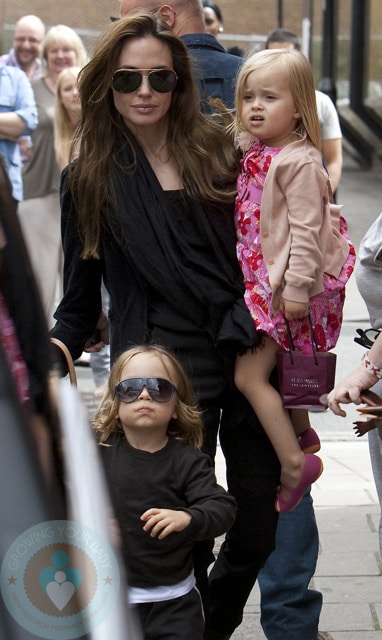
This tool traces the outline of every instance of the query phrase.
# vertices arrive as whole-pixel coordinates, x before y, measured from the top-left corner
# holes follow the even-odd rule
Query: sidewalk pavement
[[[320,621],[320,630],[329,631],[335,640],[373,640],[382,639],[382,563],[379,555],[378,528],[380,509],[371,470],[367,439],[357,439],[351,432],[349,441],[323,441],[320,455],[324,462],[324,473],[312,489],[316,516],[320,535],[320,549],[316,572],[311,587],[323,593],[323,606]],[[232,636],[232,640],[261,640],[265,638],[260,625],[260,603],[259,590],[256,584],[247,603],[243,623]],[[224,461],[220,451],[217,458],[217,473],[219,481],[224,484]],[[286,640],[294,640],[286,636]]]
[[[352,430],[352,422],[358,415],[354,407],[349,407],[346,419],[335,416],[330,411],[312,415],[312,422],[321,437],[322,447],[320,454],[324,463],[324,473],[312,489],[320,537],[320,549],[316,573],[311,586],[321,591],[324,599],[319,630],[330,632],[334,640],[382,640],[382,562],[379,555],[378,528],[380,509],[373,479],[369,457],[367,435],[357,439]],[[344,203],[344,215],[348,221],[349,231],[356,248],[367,229],[382,209],[382,191],[381,166],[370,170],[361,170],[347,157],[338,194],[338,202]],[[366,308],[359,294],[353,276],[348,285],[341,335],[335,350],[337,354],[337,378],[341,378],[359,364],[364,349],[353,342],[356,328],[369,326]],[[259,591],[256,585],[246,606],[243,623],[232,636],[232,640],[261,640],[265,638],[259,622]],[[92,386],[90,371],[79,372],[79,386],[88,404],[92,404]],[[216,461],[217,476],[221,484],[225,484],[224,460],[219,448]],[[285,640],[294,640],[286,636]]]

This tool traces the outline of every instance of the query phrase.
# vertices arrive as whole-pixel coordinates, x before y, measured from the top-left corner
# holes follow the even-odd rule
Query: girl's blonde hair
[[[77,127],[73,125],[67,110],[61,100],[61,87],[71,76],[75,81],[82,67],[74,66],[63,69],[60,73],[57,80],[56,89],[54,121],[54,146],[57,161],[62,168],[68,164],[71,158],[71,147],[76,144],[76,138],[75,133]]]
[[[49,49],[57,43],[75,51],[76,57],[76,65],[82,67],[86,64],[88,59],[85,47],[79,35],[71,28],[65,25],[60,24],[50,28],[44,38],[42,48],[42,57],[44,64],[44,73],[46,76],[47,70],[47,54]]]
[[[291,93],[296,109],[302,117],[297,121],[296,133],[309,139],[314,146],[321,150],[320,124],[318,119],[314,81],[311,65],[305,56],[297,50],[277,49],[271,49],[258,52],[250,56],[243,64],[238,75],[236,87],[236,116],[233,128],[235,134],[239,135],[244,129],[241,119],[244,93],[245,93],[248,76],[254,71],[267,69],[277,71],[288,80]]]
[[[121,380],[122,372],[125,366],[136,356],[142,354],[154,355],[161,361],[169,376],[172,371],[175,375],[175,385],[177,389],[175,412],[176,410],[177,417],[170,420],[167,431],[168,435],[200,449],[203,441],[203,424],[200,411],[197,406],[190,382],[183,368],[175,356],[165,348],[155,345],[140,345],[131,348],[121,354],[112,366],[108,382],[108,387],[102,399],[94,420],[94,428],[101,433],[100,442],[104,444],[113,432],[124,432],[118,417],[120,402],[115,395],[115,387]]]

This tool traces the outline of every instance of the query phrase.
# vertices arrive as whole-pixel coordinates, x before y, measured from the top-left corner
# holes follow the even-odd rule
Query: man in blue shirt
[[[23,196],[22,173],[22,163],[19,144],[18,142],[21,135],[29,135],[37,126],[38,122],[37,109],[33,92],[30,82],[25,72],[16,67],[11,67],[0,63],[0,152],[5,161],[6,168],[12,185],[12,196],[16,202],[22,200]]]
[[[41,19],[33,15],[24,15],[16,23],[13,38],[13,46],[9,52],[0,57],[0,64],[3,63],[8,66],[18,67],[25,72],[31,81],[41,76],[42,66],[41,57],[42,43],[45,33],[45,27]]]

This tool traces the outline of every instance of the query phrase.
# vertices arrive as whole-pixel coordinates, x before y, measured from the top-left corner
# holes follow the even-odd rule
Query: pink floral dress
[[[236,199],[235,220],[237,239],[237,256],[244,276],[245,286],[245,301],[258,330],[269,335],[284,349],[288,349],[285,316],[280,312],[274,311],[271,306],[272,293],[267,269],[263,259],[260,232],[261,201],[264,182],[272,160],[281,150],[281,148],[268,147],[259,140],[256,140],[244,157],[241,164],[241,171],[238,181],[238,194]],[[326,352],[334,347],[338,339],[341,327],[343,307],[345,296],[345,284],[353,271],[355,262],[355,251],[348,234],[345,220],[340,218],[340,231],[349,244],[349,254],[338,279],[329,274],[324,273],[324,291],[310,298],[310,309],[318,350]],[[310,328],[308,318],[290,321],[290,326],[295,348],[304,353],[311,353]]]

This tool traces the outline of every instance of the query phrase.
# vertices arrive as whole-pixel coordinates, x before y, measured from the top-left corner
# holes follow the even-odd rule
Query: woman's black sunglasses
[[[174,70],[168,69],[119,69],[113,74],[112,81],[112,86],[117,92],[124,93],[129,93],[138,89],[142,82],[143,77],[147,77],[152,89],[160,93],[165,93],[173,91],[176,86],[178,77]]]
[[[145,387],[152,400],[160,403],[164,403],[169,401],[177,391],[176,387],[172,383],[165,379],[154,377],[150,378],[136,378],[126,379],[118,383],[115,388],[115,395],[122,403],[130,403],[136,401],[143,389]]]

